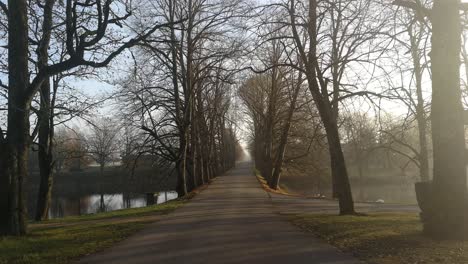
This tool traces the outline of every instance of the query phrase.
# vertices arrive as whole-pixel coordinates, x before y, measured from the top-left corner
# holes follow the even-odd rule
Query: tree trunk
[[[274,189],[274,190],[278,189],[282,170],[284,159],[287,144],[288,136],[291,125],[291,121],[287,120],[285,127],[283,129],[280,141],[278,148],[273,171],[270,182],[269,183],[270,188]]]
[[[338,196],[340,211],[340,215],[355,214],[354,205],[348,174],[340,140],[337,124],[331,120],[321,117],[325,127],[329,148],[329,153],[331,161],[331,168],[333,177],[335,181],[334,183],[336,186],[336,195]]]
[[[186,132],[185,113],[181,113],[181,109],[182,109],[179,90],[178,75],[178,69],[177,48],[176,44],[178,41],[175,34],[175,30],[174,25],[171,25],[171,52],[172,66],[171,70],[174,93],[175,113],[176,119],[176,123],[179,129],[179,151],[177,159],[175,163],[177,178],[177,183],[176,190],[179,197],[183,197],[187,194],[187,190],[185,169],[186,165]],[[169,22],[173,23],[175,19],[174,19],[176,7],[175,5],[175,1],[171,0],[168,1],[169,7]]]
[[[434,165],[431,204],[430,210],[423,219],[425,232],[436,238],[466,238],[466,189],[465,142],[463,114],[459,74],[460,66],[461,36],[461,27],[459,9],[460,0],[436,0],[433,7],[432,18],[433,33],[432,38],[432,50],[431,54],[432,64],[433,91],[432,98],[432,135],[434,158]]]
[[[291,16],[292,32],[300,53],[301,57],[305,67],[309,89],[320,115],[321,120],[325,128],[329,147],[329,153],[331,161],[331,167],[334,192],[338,196],[340,209],[340,214],[355,214],[353,199],[344,157],[342,150],[337,123],[333,116],[333,110],[329,99],[329,95],[327,87],[327,82],[323,77],[318,69],[319,65],[317,57],[317,24],[318,0],[309,0],[309,20],[308,27],[309,49],[307,52],[302,44],[301,37],[298,32],[296,26],[294,6],[294,1],[291,1]]]
[[[218,156],[216,143],[215,136],[216,132],[215,131],[214,124],[213,126],[210,139],[212,143],[211,142],[212,152],[211,171],[211,177],[213,178],[217,176],[219,171],[218,172],[219,166],[218,168],[219,160],[219,156]]]
[[[262,127],[264,126],[258,127],[260,125],[256,124],[255,125],[255,132],[254,137],[255,135],[254,142],[254,157],[255,167],[262,175],[266,169],[265,168],[264,156],[263,155],[264,151],[265,139]]]
[[[182,152],[180,156],[175,165],[176,166],[177,176],[177,183],[176,190],[178,194],[178,197],[182,197],[186,195],[188,192],[187,193],[186,174],[186,152],[187,147],[185,141],[185,139],[182,139],[180,143],[180,151]]]
[[[105,204],[104,199],[104,195],[101,191],[100,198],[99,212],[105,212]]]
[[[48,218],[48,214],[50,199],[52,188],[52,166],[53,128],[53,117],[51,101],[50,78],[46,78],[41,85],[40,90],[40,107],[38,119],[39,132],[38,135],[39,146],[38,157],[40,173],[40,183],[36,209],[35,216],[35,220],[40,221]],[[50,45],[51,32],[52,28],[52,16],[55,0],[47,0],[43,6],[44,14],[44,18],[42,26],[42,30],[43,34],[37,50],[39,71],[41,71],[48,66],[49,54],[48,49]],[[56,90],[54,86],[54,93]]]
[[[146,193],[146,206],[148,206],[155,205],[157,201],[156,202],[155,195],[154,193]]]
[[[105,212],[105,208],[104,195],[103,191],[104,173],[104,164],[100,164],[100,183],[99,187],[100,197],[100,204],[99,211],[101,212]]]
[[[6,169],[6,164],[7,152],[5,139],[2,131],[2,135],[0,135],[0,212],[2,212],[0,215],[0,234],[8,234],[8,227],[9,219],[8,215],[9,209],[9,180],[8,175]]]
[[[223,121],[224,117],[219,117],[218,131],[219,137],[220,159],[220,173],[223,173],[225,170],[226,172],[226,155],[225,138],[225,134],[224,123]]]
[[[272,176],[273,170],[273,158],[272,160],[273,152],[273,135],[275,116],[276,108],[275,106],[276,102],[277,84],[276,67],[273,67],[271,77],[271,88],[268,95],[268,104],[264,128],[265,126],[264,154],[263,158],[264,170],[262,171],[262,175],[267,181],[271,186],[273,180]]]
[[[9,214],[8,234],[13,235],[24,235],[27,231],[26,225],[27,217],[26,207],[24,199],[24,183],[28,175],[28,154],[30,145],[29,126],[29,103],[24,103],[25,99],[17,98],[20,100],[12,100],[13,102],[9,103],[8,120],[8,130],[7,134],[8,140],[8,149],[6,163],[6,176],[10,179],[9,184]],[[17,87],[10,85],[10,89]]]
[[[198,123],[196,111],[195,100],[194,95],[195,97],[195,93],[194,91],[192,98],[190,123],[191,123],[190,139],[191,151],[191,161],[192,165],[191,169],[193,180],[193,189],[197,188],[201,183],[200,184],[199,177],[198,159],[199,154],[197,144]],[[197,89],[197,87],[193,85],[192,89]]]
[[[420,151],[419,159],[420,167],[420,180],[423,181],[428,181],[430,180],[429,173],[429,157],[428,153],[427,132],[427,126],[426,117],[425,113],[421,113],[420,111],[424,111],[424,107],[420,106],[421,109],[417,111],[418,134],[419,139]]]
[[[413,34],[412,28],[410,26],[409,30],[411,45],[411,50],[416,86],[417,101],[416,108],[416,116],[418,127],[418,133],[420,149],[419,157],[420,169],[420,180],[424,182],[425,181],[429,181],[429,161],[428,157],[427,134],[427,128],[426,113],[424,107],[424,101],[422,89],[422,79],[423,71],[420,60],[421,58],[421,54],[419,50],[419,41]]]
[[[23,185],[28,173],[28,152],[30,144],[30,137],[29,132],[30,126],[29,122],[30,104],[28,96],[29,77],[28,68],[28,33],[27,0],[8,0],[9,11],[8,18],[8,64],[9,80],[8,103],[8,118],[6,160],[5,169],[1,176],[8,178],[1,182],[8,182],[8,187],[7,196],[3,196],[2,200],[7,199],[1,204],[8,204],[8,208],[2,208],[7,210],[2,213],[0,223],[7,223],[6,227],[1,230],[2,234],[15,235],[23,235],[27,233],[27,215],[23,192]]]
[[[199,160],[198,158],[199,165],[198,165],[201,183],[204,184],[208,181],[207,176],[208,172],[207,171],[206,162],[205,162],[207,158],[208,160],[207,146],[210,144],[204,140],[203,135],[207,136],[208,134],[205,121],[205,114],[204,116],[205,110],[203,105],[201,87],[197,89],[196,101],[197,99],[197,122],[198,132],[196,135],[197,152],[199,153]]]
[[[39,127],[38,140],[39,147],[38,152],[38,157],[40,173],[40,181],[35,218],[36,221],[39,221],[48,219],[48,213],[51,196],[53,180],[52,169],[52,136],[52,129],[50,119],[51,102],[50,93],[50,83],[49,79],[46,79],[41,86],[40,92],[41,94],[40,111],[38,123]]]
[[[288,138],[289,133],[296,106],[297,98],[299,94],[302,82],[302,75],[300,75],[298,83],[294,90],[293,97],[291,103],[289,107],[288,115],[286,119],[286,122],[281,134],[280,143],[278,147],[272,178],[270,185],[271,188],[276,190],[278,188],[280,180],[284,159]]]
[[[205,184],[205,178],[206,174],[204,166],[204,153],[203,149],[201,145],[200,134],[200,130],[198,130],[198,132],[196,135],[196,150],[198,154],[197,159],[197,164],[198,172],[197,170],[198,180],[201,186]],[[197,128],[200,129],[200,127]]]

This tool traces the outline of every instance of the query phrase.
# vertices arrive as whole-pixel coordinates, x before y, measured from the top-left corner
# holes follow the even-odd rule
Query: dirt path
[[[217,263],[267,264],[304,263],[351,264],[359,262],[350,256],[340,252],[336,249],[291,225],[283,217],[276,213],[270,198],[252,174],[251,164],[247,163],[239,163],[237,167],[224,176],[218,178],[205,190],[199,194],[188,204],[163,218],[142,231],[114,247],[100,253],[82,259],[79,263],[130,263],[134,264],[145,263],[177,264],[186,263]]]

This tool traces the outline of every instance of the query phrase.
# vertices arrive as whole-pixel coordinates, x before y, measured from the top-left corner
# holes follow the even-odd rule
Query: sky
[[[102,70],[98,70],[98,75],[101,80],[97,78],[81,79],[76,78],[67,80],[67,83],[71,86],[91,97],[98,98],[104,97],[116,91],[118,87],[110,82],[115,82],[126,75],[129,69],[128,53],[124,53],[123,55],[117,57],[111,64],[110,69]],[[398,115],[403,115],[406,113],[406,109],[402,108],[400,103],[384,102],[383,108],[388,112]],[[99,115],[109,116],[115,113],[115,101],[107,101],[98,111]],[[362,99],[359,99],[357,104],[350,104],[349,108],[358,111],[369,111],[370,106],[362,103]],[[72,123],[80,126],[84,124],[81,120],[73,120]],[[241,130],[246,130],[247,128],[241,125]],[[468,3],[468,0],[462,0],[463,3]],[[243,140],[243,144],[245,144],[245,140]],[[107,78],[107,81],[103,80]]]

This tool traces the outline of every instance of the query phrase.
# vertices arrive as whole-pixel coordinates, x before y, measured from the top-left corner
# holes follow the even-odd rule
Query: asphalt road
[[[251,164],[247,162],[242,162],[224,176],[219,177],[185,206],[166,216],[130,238],[107,250],[81,259],[78,263],[130,263],[134,264],[149,263],[173,264],[194,263],[267,264],[303,263],[344,264],[361,263],[351,256],[340,252],[335,248],[290,224],[278,211],[281,207],[263,190],[257,180],[252,174]]]

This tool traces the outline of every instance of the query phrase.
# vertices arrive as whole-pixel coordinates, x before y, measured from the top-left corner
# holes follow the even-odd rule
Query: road
[[[251,164],[247,162],[242,162],[225,175],[217,178],[204,190],[186,205],[165,217],[132,237],[105,251],[81,259],[78,263],[124,263],[141,264],[145,263],[179,264],[186,263],[267,264],[304,263],[348,264],[361,263],[351,256],[340,252],[335,248],[316,238],[310,233],[304,232],[292,225],[277,210],[281,207],[274,206],[273,200],[261,187],[257,180],[252,174]]]

